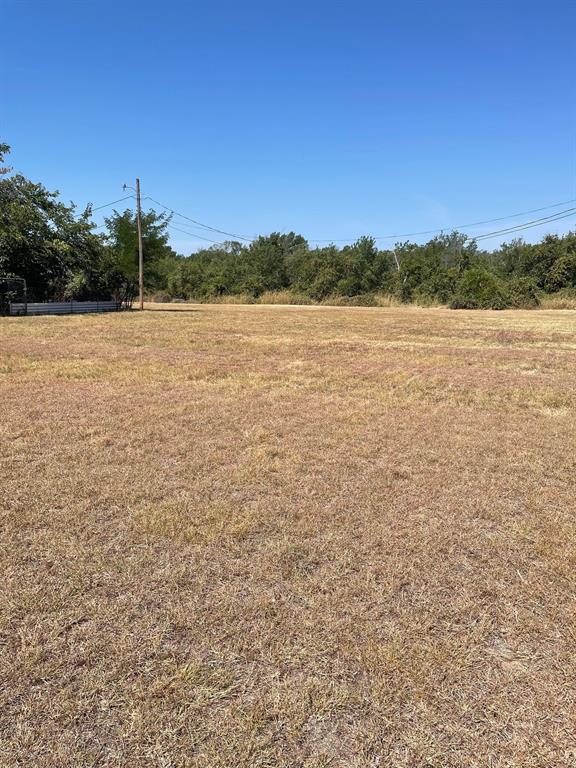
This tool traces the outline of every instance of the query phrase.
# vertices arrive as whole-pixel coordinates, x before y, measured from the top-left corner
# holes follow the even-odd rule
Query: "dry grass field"
[[[567,311],[455,312],[446,310],[203,305],[115,315],[0,319],[0,462],[1,482],[0,765],[4,768],[277,768],[553,768],[576,765],[576,312]]]

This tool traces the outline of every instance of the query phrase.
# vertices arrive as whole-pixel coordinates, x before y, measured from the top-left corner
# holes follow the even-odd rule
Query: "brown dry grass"
[[[141,314],[0,320],[2,535],[0,765],[51,768],[107,766],[181,768],[349,767],[520,768],[575,766],[576,579],[575,434],[576,313],[566,312],[454,312],[439,310],[204,305]]]
[[[543,295],[541,298],[540,305],[543,309],[553,309],[551,310],[565,309],[576,310],[576,295],[574,291],[564,290],[554,294]]]

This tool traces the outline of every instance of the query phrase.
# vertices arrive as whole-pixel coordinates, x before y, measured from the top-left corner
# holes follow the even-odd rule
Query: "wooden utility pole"
[[[140,310],[144,310],[144,285],[143,262],[143,249],[142,238],[141,215],[140,181],[138,177],[136,180],[136,194],[137,216],[138,247],[139,257],[139,306]]]

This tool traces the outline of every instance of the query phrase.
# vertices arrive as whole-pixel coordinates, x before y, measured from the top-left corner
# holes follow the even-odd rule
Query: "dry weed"
[[[576,314],[569,312],[451,312],[444,309],[154,305],[160,311],[101,316],[16,318],[0,320],[0,439],[2,592],[0,602],[0,766],[4,767],[309,768],[544,768],[576,765],[576,622],[575,393]]]

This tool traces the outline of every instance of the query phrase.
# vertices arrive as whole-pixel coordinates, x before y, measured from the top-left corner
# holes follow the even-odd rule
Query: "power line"
[[[569,200],[504,216],[438,229],[414,232],[375,236],[375,240],[400,238],[442,233],[448,230],[453,231],[511,219],[559,207],[576,201],[576,197]],[[553,217],[558,216],[558,220],[565,218],[575,209],[568,209],[568,212],[562,212],[520,225],[489,233],[478,235],[475,239],[491,238],[497,234],[505,234],[515,231],[519,231],[523,228],[529,228],[548,221],[557,220]],[[249,242],[253,242],[253,238],[249,238],[210,226],[184,215],[156,200],[148,196],[147,198],[171,213],[192,222],[196,225],[212,231]],[[358,238],[336,239],[318,239],[306,238],[309,243],[334,242],[350,242]],[[178,230],[186,234],[219,244],[223,244],[180,229]]]
[[[377,240],[382,239],[391,239],[441,233],[448,231],[453,231],[495,222],[514,218],[562,206],[576,201],[576,198],[558,203],[505,216],[465,224],[461,224],[432,230],[376,236],[373,239]],[[336,239],[317,239],[307,238],[308,242],[317,243],[326,242],[330,243],[343,242],[351,242],[359,238]]]
[[[500,217],[439,229],[389,235],[375,236],[374,240],[399,238],[442,233],[448,230],[458,230],[481,225],[514,218],[559,207],[576,201],[576,197],[569,200]],[[486,233],[482,233],[469,239],[479,240],[488,239],[500,235],[510,234],[548,223],[552,223],[570,217],[576,210],[576,206],[563,211],[516,225]],[[204,224],[175,210],[148,195],[146,199],[160,206],[169,212],[205,229],[249,242],[253,242],[254,238],[249,238]],[[223,243],[177,227],[170,223],[169,228],[195,238],[223,246]],[[350,242],[358,238],[338,239],[318,239],[306,238],[309,243],[333,242]]]
[[[94,207],[90,204],[87,205],[88,210],[89,208],[90,215],[94,212],[131,198],[134,198],[133,194],[125,197],[107,203],[96,207]],[[35,200],[25,191],[16,186],[14,182],[14,177],[8,180],[12,182],[12,186],[17,193],[21,195],[28,200],[38,207],[39,207]]]
[[[88,205],[91,213],[102,209],[123,201],[129,199],[134,198],[134,195],[129,195],[127,196],[96,207],[92,207],[91,205]]]
[[[553,215],[526,222],[503,229],[481,234],[471,239],[481,239],[503,234],[511,233],[535,226],[543,225],[549,223],[553,223],[554,221],[566,218],[574,214],[576,208],[570,208]]]
[[[219,245],[223,245],[224,243],[220,241],[216,241],[197,234],[198,233],[189,232],[185,230],[179,228],[169,223],[168,228],[174,230],[191,236],[191,237],[206,241],[212,243]]]
[[[469,239],[478,240],[488,239],[500,235],[512,234],[520,231],[549,223],[553,223],[572,216],[576,211],[576,207],[574,207],[550,216],[531,221],[515,226],[482,234]],[[192,237],[207,241],[219,245],[224,245],[224,243],[201,236],[196,233],[187,231],[170,224],[169,228],[188,235]]]
[[[576,211],[576,207],[575,207],[551,216],[531,221],[517,226],[482,234],[473,238],[475,240],[481,240],[486,239],[500,235],[512,234],[519,231],[537,226],[540,226],[567,218],[574,215]]]
[[[568,218],[576,211],[576,206],[563,211],[510,227],[478,235],[469,239],[482,240],[502,235],[512,234],[527,229]],[[576,201],[576,198],[563,203],[559,203],[510,215],[472,223],[459,225],[455,229],[476,226],[497,221],[501,221],[534,212],[538,212]],[[249,242],[253,242],[253,240],[203,224],[172,209],[149,196],[145,197],[171,213],[179,216],[207,229],[234,237],[243,239]],[[224,245],[224,243],[169,224],[168,228],[194,238],[218,245]],[[377,237],[373,239],[383,239],[413,236],[420,234],[431,234],[446,231],[444,230],[429,230],[425,231]],[[133,197],[135,196],[131,195],[91,210],[97,210]],[[310,239],[309,242],[349,242],[342,240],[316,240]]]
[[[442,233],[447,231],[459,230],[514,218],[562,206],[572,202],[576,202],[576,197],[566,201],[495,218],[431,230],[375,236],[374,240],[392,239]],[[480,240],[487,239],[500,235],[510,234],[540,225],[568,218],[576,209],[571,208],[564,211],[521,224],[472,237],[469,239]],[[199,221],[185,215],[147,195],[147,199],[160,206],[171,213],[188,221],[199,227],[247,242],[253,242],[255,238],[250,238],[207,225]],[[129,195],[96,207],[89,206],[90,214],[129,199],[133,199],[135,195]],[[170,225],[170,228],[195,238],[219,245],[223,245],[222,241],[217,241]],[[351,242],[359,238],[325,239],[306,238],[309,243],[328,243]],[[14,186],[16,191],[24,196],[23,191]]]
[[[169,223],[168,228],[182,233],[187,234],[195,238],[219,245],[225,244],[222,242],[207,238],[196,233],[186,231],[175,226]],[[100,209],[129,198],[134,198],[134,194],[120,200],[114,201],[98,208],[97,208],[91,210],[98,210]],[[96,225],[93,229],[99,229],[107,225],[103,222],[102,224]]]
[[[171,213],[189,221],[196,225],[211,231],[226,235],[237,239],[252,242],[254,238],[250,238],[226,231],[204,224],[169,207],[149,196],[147,198]]]
[[[479,235],[470,239],[477,241],[487,239],[501,235],[513,234],[531,228],[562,220],[574,215],[576,208],[571,208],[565,212],[561,212],[552,216],[539,219],[516,226]],[[190,237],[202,240],[218,245],[224,245],[225,243],[220,241],[216,241],[186,230],[181,229],[169,224],[168,228],[190,236]]]
[[[576,208],[572,208],[557,214],[528,222],[520,225],[479,235],[470,239],[479,240],[488,239],[500,235],[512,234],[515,232],[557,221],[570,217],[576,210]],[[224,245],[225,243],[221,241],[217,241],[187,230],[182,229],[172,224],[168,224],[168,228],[191,237],[218,245]],[[105,226],[105,224],[95,226],[95,230]]]

